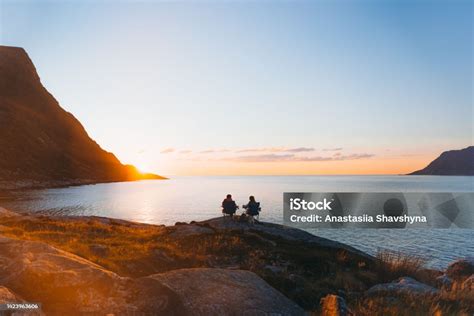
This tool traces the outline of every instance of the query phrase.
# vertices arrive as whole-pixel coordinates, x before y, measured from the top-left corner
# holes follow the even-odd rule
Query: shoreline
[[[401,231],[395,230],[390,231],[366,229],[360,231],[355,228],[343,229],[305,228],[301,228],[314,236],[320,236],[349,245],[354,248],[374,256],[381,250],[411,254],[416,254],[420,247],[410,247],[409,237],[404,237],[405,231],[412,236],[418,235],[414,229],[406,228]],[[434,252],[432,257],[428,252],[423,252],[428,260],[426,267],[431,269],[444,270],[450,262],[459,258],[463,258],[469,255],[469,248],[463,241],[473,235],[463,228],[445,230],[445,228],[420,230],[422,238],[427,238],[428,245]],[[200,216],[193,216],[188,212],[184,212],[182,216],[172,216],[157,222],[160,218],[159,214],[149,219],[142,216],[135,216],[133,206],[129,208],[131,213],[123,212],[115,213],[113,208],[103,212],[94,211],[90,216],[117,218],[126,221],[155,225],[172,225],[178,221],[204,221],[217,215],[217,212],[209,212]],[[21,209],[23,205],[32,211],[31,215],[35,215],[35,202],[22,199],[28,191],[18,191],[2,196],[0,190],[0,206],[4,200],[3,205],[17,211],[21,214],[28,214]],[[40,211],[37,215],[54,216],[83,216],[82,213],[91,214],[81,207],[77,212],[74,207],[69,208],[62,205],[52,205],[52,208],[43,208],[50,206],[46,204],[39,207]],[[447,247],[441,247],[442,237],[445,233],[455,239],[462,250],[456,250],[452,252],[447,251]],[[265,210],[269,212],[263,219],[276,224],[284,224],[269,210]],[[392,243],[383,244],[378,241],[384,238],[391,238]],[[358,240],[358,234],[365,236],[362,240]],[[96,191],[93,187],[85,189]],[[80,203],[88,201],[83,199]],[[37,195],[32,192],[32,196]]]
[[[19,191],[36,190],[73,187],[87,185],[114,183],[129,182],[141,181],[166,180],[183,177],[185,178],[190,177],[198,178],[199,177],[220,177],[224,178],[229,177],[411,177],[409,178],[424,177],[432,178],[435,177],[440,177],[444,178],[449,177],[474,177],[473,175],[427,175],[399,174],[348,174],[322,174],[286,175],[212,175],[208,176],[196,175],[182,175],[171,178],[160,176],[157,178],[149,178],[125,180],[46,180],[26,180],[22,181],[12,180],[0,180],[0,191]]]
[[[162,178],[150,179],[145,178],[143,179],[121,180],[98,181],[94,180],[87,180],[67,181],[69,180],[61,181],[43,181],[27,180],[25,184],[23,184],[23,181],[0,181],[0,192],[20,192],[34,190],[56,189],[61,188],[76,187],[81,186],[101,184],[117,183],[121,183],[141,181],[159,181],[168,180],[171,178],[161,177]]]

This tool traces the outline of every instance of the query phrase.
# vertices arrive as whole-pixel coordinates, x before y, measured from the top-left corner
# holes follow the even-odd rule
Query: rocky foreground
[[[157,226],[97,217],[55,217],[19,215],[0,209],[0,304],[7,302],[33,302],[42,304],[42,311],[35,314],[60,315],[88,314],[143,315],[303,315],[307,313],[329,315],[409,315],[413,314],[470,315],[474,312],[474,261],[465,259],[454,263],[444,272],[423,269],[414,258],[388,256],[375,258],[348,246],[312,235],[300,230],[267,223],[248,224],[221,218],[195,223],[178,223],[174,226]]]

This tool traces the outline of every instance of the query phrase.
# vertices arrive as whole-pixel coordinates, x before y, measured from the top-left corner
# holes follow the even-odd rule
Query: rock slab
[[[378,284],[370,288],[367,292],[367,294],[372,295],[380,295],[378,294],[387,295],[391,295],[395,296],[404,295],[408,295],[412,296],[419,295],[431,295],[439,293],[439,290],[423,283],[419,282],[412,278],[408,277],[403,277],[394,282],[388,283]]]
[[[183,315],[184,311],[179,297],[167,287],[154,280],[145,278],[134,279],[122,277],[99,266],[77,256],[60,250],[40,242],[18,240],[0,236],[0,283],[19,295],[27,302],[37,302],[42,304],[45,313],[49,315],[70,315],[75,313],[82,314],[112,314],[121,315],[126,314]],[[6,298],[10,298],[7,291],[3,290]]]
[[[178,294],[183,303],[187,313],[198,316],[219,315],[306,315],[301,308],[265,282],[265,281],[250,271],[238,270],[197,268],[193,269],[181,269],[148,277],[159,281],[170,288]]]

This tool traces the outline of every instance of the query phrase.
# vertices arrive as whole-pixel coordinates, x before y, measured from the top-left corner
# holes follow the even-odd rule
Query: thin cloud
[[[340,151],[344,148],[340,147],[336,147],[338,148],[325,148],[321,150],[323,151]]]
[[[249,148],[237,150],[235,152],[239,153],[254,152],[281,152],[285,149],[283,148],[277,148],[274,147],[270,148]]]
[[[260,155],[242,156],[241,156],[223,159],[226,160],[242,162],[265,162],[284,161],[289,161],[293,159],[295,155],[291,154],[284,155],[272,154],[264,154]]]
[[[207,149],[209,150],[205,150],[198,152],[202,154],[214,153],[216,151],[212,149]]]
[[[173,148],[166,148],[164,149],[159,153],[164,154],[171,153],[175,151],[175,149]]]
[[[308,147],[298,147],[296,148],[291,148],[284,151],[289,152],[296,152],[294,153],[301,152],[311,152],[315,150],[314,148]]]
[[[235,152],[239,153],[264,152],[274,153],[283,152],[291,152],[295,153],[300,152],[310,152],[315,150],[314,148],[308,147],[284,148],[286,147],[265,147],[263,148],[251,148],[236,150]]]
[[[293,154],[270,154],[254,155],[225,158],[223,160],[233,161],[240,162],[312,162],[333,161],[354,160],[370,158],[375,155],[363,153],[361,154],[341,155],[329,157],[315,156],[297,156]]]
[[[182,150],[178,152],[181,154],[185,154],[192,153],[192,151],[190,150]]]
[[[296,161],[333,161],[352,160],[356,160],[370,158],[375,156],[376,155],[363,153],[363,154],[340,155],[339,156],[327,157],[296,157],[300,159],[301,160],[293,160]]]

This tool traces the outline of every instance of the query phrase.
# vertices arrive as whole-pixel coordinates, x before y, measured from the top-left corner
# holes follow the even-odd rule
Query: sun
[[[139,173],[144,174],[148,172],[149,168],[149,167],[146,163],[142,162],[139,162],[135,164],[134,165],[138,171]]]

